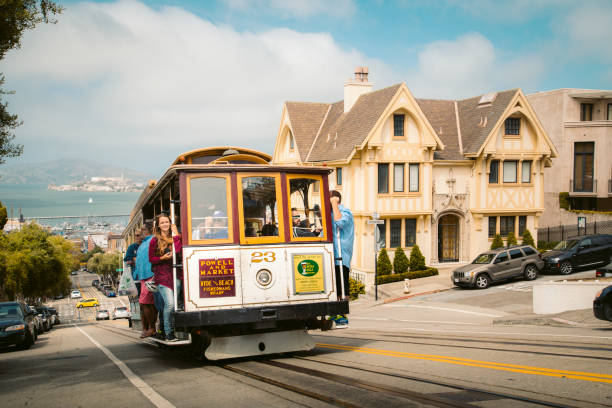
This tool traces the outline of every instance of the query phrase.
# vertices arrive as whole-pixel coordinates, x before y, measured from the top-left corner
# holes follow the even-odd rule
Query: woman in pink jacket
[[[178,260],[181,255],[182,249],[182,243],[180,234],[178,232],[176,225],[172,224],[168,215],[164,214],[160,214],[155,217],[154,237],[151,239],[149,247],[149,257],[154,275],[154,280],[164,301],[163,318],[165,337],[167,341],[177,341],[173,331],[174,323],[172,319],[172,313],[174,309],[174,286],[172,262],[172,245],[174,245],[174,250]],[[177,286],[176,290],[181,291],[181,283],[183,278],[182,271],[177,269]]]

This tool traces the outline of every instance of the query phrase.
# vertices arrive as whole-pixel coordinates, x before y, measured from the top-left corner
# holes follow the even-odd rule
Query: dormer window
[[[290,150],[294,150],[295,146],[295,143],[294,138],[291,132],[289,132],[289,140]]]
[[[520,135],[520,118],[507,118],[505,122],[505,135]]]
[[[405,115],[403,114],[394,114],[393,117],[394,133],[394,137],[404,137],[405,135],[404,129],[405,123]]]

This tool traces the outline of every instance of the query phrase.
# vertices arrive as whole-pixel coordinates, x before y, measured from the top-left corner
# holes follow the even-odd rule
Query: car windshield
[[[490,264],[495,256],[495,254],[485,253],[478,255],[477,258],[471,263],[476,264]]]
[[[125,311],[128,309],[125,307],[117,307],[116,310],[119,311]]]
[[[564,240],[558,243],[553,249],[554,250],[561,250],[561,251],[573,248],[575,246],[579,243],[579,240],[575,239],[572,239],[568,240]]]
[[[8,305],[0,305],[0,319],[10,319],[21,318],[22,314],[20,309],[18,305],[14,304],[10,304]]]

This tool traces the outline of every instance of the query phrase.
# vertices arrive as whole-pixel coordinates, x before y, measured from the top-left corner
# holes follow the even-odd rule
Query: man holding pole
[[[350,210],[341,204],[341,194],[333,189],[330,193],[330,202],[332,210],[332,222],[334,253],[336,277],[336,287],[339,300],[349,300],[349,276],[354,240],[354,225],[353,216]],[[346,316],[338,315],[331,318],[335,323],[337,327],[348,327],[348,320]]]

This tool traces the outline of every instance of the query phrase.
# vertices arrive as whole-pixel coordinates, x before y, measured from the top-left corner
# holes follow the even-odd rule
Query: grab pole
[[[341,290],[341,297],[343,301],[345,297],[345,285],[344,278],[343,263],[341,246],[340,237],[340,229],[338,226],[336,229],[337,233],[338,253],[339,257],[338,259],[340,262],[340,268]]]
[[[174,237],[172,237],[172,259],[173,279],[174,291],[173,289],[174,305],[174,313],[177,309],[177,303],[178,299],[177,288],[178,290],[177,283],[176,260],[176,255],[174,243]],[[171,227],[173,226],[175,213],[173,200],[171,198],[170,203],[170,207]]]

